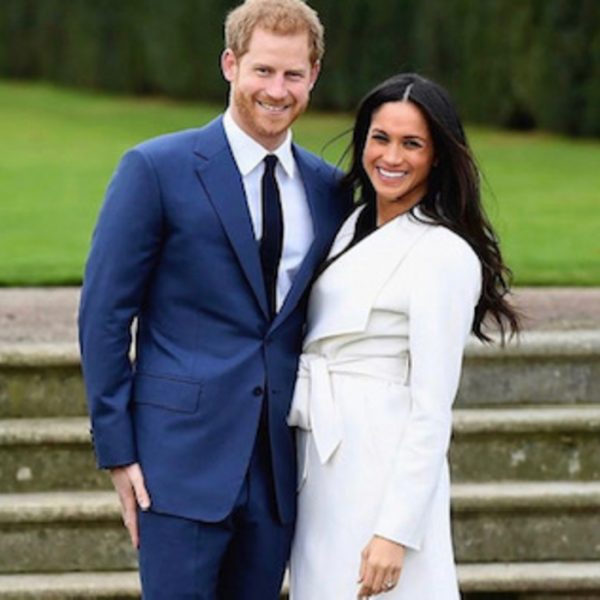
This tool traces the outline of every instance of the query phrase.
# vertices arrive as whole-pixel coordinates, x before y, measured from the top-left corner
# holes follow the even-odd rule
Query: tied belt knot
[[[295,391],[287,423],[312,433],[320,462],[324,464],[331,458],[343,440],[343,427],[340,409],[334,398],[331,374],[360,375],[407,385],[409,373],[409,357],[407,353],[396,356],[374,357],[365,357],[359,356],[332,358],[316,353],[301,354]]]

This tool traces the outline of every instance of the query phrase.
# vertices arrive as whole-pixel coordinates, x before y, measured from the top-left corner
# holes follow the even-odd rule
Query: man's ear
[[[231,83],[235,78],[236,73],[238,65],[236,56],[231,49],[227,48],[223,52],[221,56],[221,67],[223,75],[226,81]]]
[[[319,75],[321,67],[321,64],[319,60],[318,60],[312,65],[310,75],[310,91],[311,89],[311,92],[315,85]]]

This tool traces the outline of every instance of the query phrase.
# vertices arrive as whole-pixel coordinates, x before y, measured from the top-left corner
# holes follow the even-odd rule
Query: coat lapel
[[[265,316],[269,314],[259,255],[258,245],[255,238],[241,177],[226,139],[220,117],[202,129],[201,138],[196,146],[195,152],[199,159],[196,171],[203,187],[220,220],[248,281]]]
[[[371,310],[381,290],[397,268],[424,234],[432,230],[432,226],[418,221],[408,214],[400,216],[371,234],[343,255],[324,271],[315,283],[311,296],[308,318],[308,330],[304,345],[323,338],[338,335],[365,331]],[[342,227],[333,245],[330,256],[335,256],[349,243],[353,235],[360,208],[352,214]]]

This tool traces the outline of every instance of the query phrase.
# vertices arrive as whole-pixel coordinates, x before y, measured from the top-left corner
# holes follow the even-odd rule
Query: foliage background
[[[393,72],[415,70],[439,81],[450,89],[468,122],[523,129],[538,128],[575,135],[600,135],[600,2],[596,0],[380,0],[310,0],[310,4],[319,12],[327,31],[326,73],[315,91],[313,106],[325,109],[344,110],[353,109],[363,92]],[[225,91],[217,64],[222,45],[222,24],[224,16],[239,0],[2,0],[0,7],[0,77],[40,79],[73,86],[132,94],[157,94],[222,103]]]

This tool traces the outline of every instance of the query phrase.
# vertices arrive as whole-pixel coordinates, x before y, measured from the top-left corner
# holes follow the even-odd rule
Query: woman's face
[[[427,191],[427,181],[435,158],[433,143],[426,120],[417,106],[409,101],[398,101],[383,104],[373,115],[366,139],[362,160],[363,167],[371,182],[376,194],[379,223],[383,223],[396,216],[407,211],[420,201]]]

